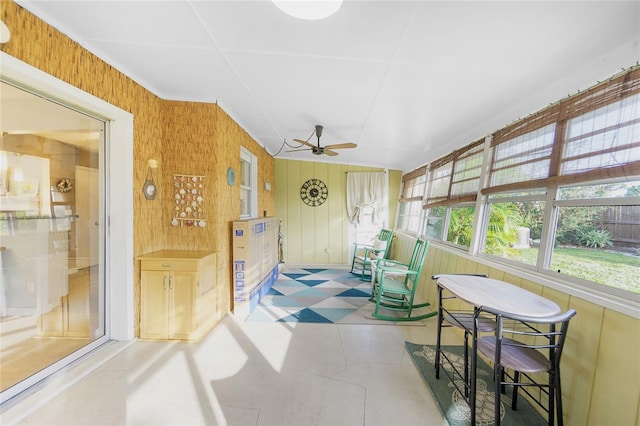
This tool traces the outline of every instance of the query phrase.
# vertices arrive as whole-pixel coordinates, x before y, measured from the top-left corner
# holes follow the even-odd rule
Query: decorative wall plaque
[[[193,175],[173,174],[174,196],[174,208],[171,226],[185,226],[202,227],[206,226],[206,220],[203,209],[204,199],[204,182],[205,176]]]

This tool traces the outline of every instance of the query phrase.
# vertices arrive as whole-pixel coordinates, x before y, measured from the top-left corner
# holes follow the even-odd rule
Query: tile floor
[[[436,318],[425,320],[422,325],[364,324],[318,324],[240,321],[230,314],[198,344],[175,342],[114,342],[85,361],[46,383],[34,393],[3,408],[0,423],[4,425],[237,425],[442,425],[447,424],[404,347],[405,339],[415,343],[435,344]],[[451,334],[444,339],[444,344],[459,343],[460,337]]]

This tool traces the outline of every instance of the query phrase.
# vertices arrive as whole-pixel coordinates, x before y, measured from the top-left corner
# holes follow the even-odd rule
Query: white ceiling
[[[217,103],[276,158],[289,158],[390,168],[407,171],[480,138],[517,119],[637,63],[640,58],[640,1],[540,1],[536,2],[502,1],[346,1],[337,13],[321,21],[300,20],[284,14],[269,1],[42,1],[16,0],[20,4],[163,99]],[[315,156],[308,151],[288,153],[284,141],[296,147],[293,138],[308,139],[317,123],[325,126],[321,144],[357,142],[358,148],[342,150],[337,157]]]

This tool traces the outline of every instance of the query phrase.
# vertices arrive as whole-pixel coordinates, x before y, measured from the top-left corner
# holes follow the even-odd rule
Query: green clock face
[[[328,196],[328,190],[326,185],[321,181],[317,179],[310,179],[303,184],[300,190],[300,195],[302,200],[308,205],[314,207],[318,206],[324,203]]]

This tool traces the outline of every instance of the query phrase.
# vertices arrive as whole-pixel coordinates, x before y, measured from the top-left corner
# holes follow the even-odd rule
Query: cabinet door
[[[141,271],[141,310],[140,333],[141,337],[148,338],[167,339],[169,336],[169,288],[170,272],[164,271]]]
[[[197,279],[197,272],[192,272],[173,271],[171,281],[170,318],[170,337],[178,339],[189,339],[192,332],[196,330],[197,326],[195,319],[194,311]]]

